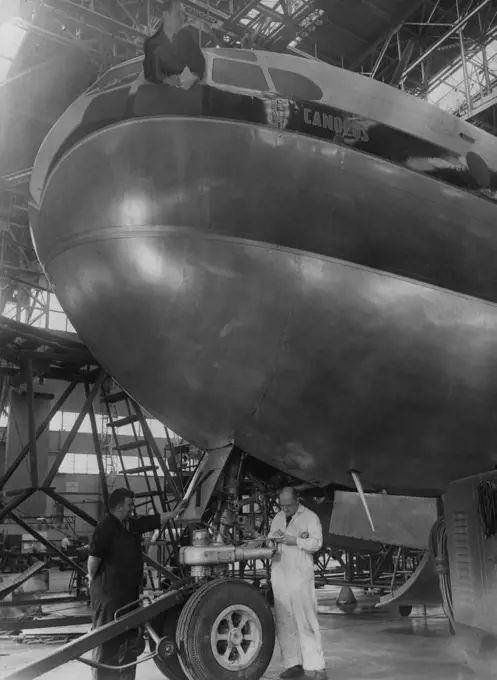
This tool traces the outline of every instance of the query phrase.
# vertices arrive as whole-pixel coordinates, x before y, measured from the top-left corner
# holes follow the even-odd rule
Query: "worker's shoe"
[[[313,671],[309,672],[308,670],[306,673],[306,677],[310,680],[327,680],[327,675],[326,670],[322,669],[324,670]]]
[[[296,665],[286,670],[280,674],[280,679],[285,680],[295,678],[300,678],[304,677],[304,671],[302,665]]]

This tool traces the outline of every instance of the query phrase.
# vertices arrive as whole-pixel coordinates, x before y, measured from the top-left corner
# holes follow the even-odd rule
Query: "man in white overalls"
[[[269,537],[273,538],[279,543],[278,552],[274,555],[272,563],[272,584],[274,599],[276,630],[277,636],[282,652],[285,670],[279,677],[286,679],[308,677],[318,680],[326,680],[325,664],[317,615],[317,604],[314,581],[314,564],[312,555],[322,547],[322,527],[317,515],[299,503],[297,492],[291,487],[285,487],[280,494],[280,503],[281,511],[277,513],[272,522]]]

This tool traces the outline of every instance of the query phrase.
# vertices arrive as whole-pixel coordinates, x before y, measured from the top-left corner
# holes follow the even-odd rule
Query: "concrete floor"
[[[327,588],[318,591],[321,612],[320,619],[323,635],[323,641],[329,677],[335,680],[466,680],[475,676],[459,663],[457,645],[449,634],[447,622],[439,610],[430,610],[425,614],[423,609],[415,610],[409,618],[401,618],[396,611],[382,612],[378,610],[347,614],[339,613],[334,606],[337,589]],[[55,645],[23,644],[0,639],[0,678],[4,678],[11,671],[46,655],[55,649]],[[51,680],[91,680],[91,670],[76,661],[46,675]],[[164,680],[151,660],[139,666],[136,680]],[[277,644],[272,662],[264,677],[265,680],[276,680],[282,670],[279,648]],[[361,602],[366,602],[361,594]]]

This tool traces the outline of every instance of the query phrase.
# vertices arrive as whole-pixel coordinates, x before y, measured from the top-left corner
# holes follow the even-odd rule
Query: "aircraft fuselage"
[[[359,470],[365,488],[410,494],[438,495],[450,481],[496,466],[497,416],[497,276],[497,140],[466,123],[381,83],[318,62],[269,53],[209,50],[206,82],[189,91],[134,82],[141,65],[136,61],[117,68],[82,96],[57,123],[39,152],[31,182],[31,222],[38,255],[71,322],[96,357],[147,410],[200,448],[213,449],[232,441],[251,454],[300,479],[316,484],[351,484],[349,470]],[[230,81],[238,67],[245,87]]]

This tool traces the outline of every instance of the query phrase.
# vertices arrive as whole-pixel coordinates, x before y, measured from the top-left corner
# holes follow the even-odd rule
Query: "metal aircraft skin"
[[[451,480],[494,468],[497,462],[497,140],[469,124],[382,83],[316,61],[272,53],[206,49],[206,81],[189,91],[135,81],[141,67],[138,59],[113,69],[72,105],[54,127],[38,153],[31,180],[31,228],[38,256],[68,317],[96,358],[136,400],[174,431],[204,449],[215,449],[233,441],[243,450],[304,481],[319,485],[333,483],[351,486],[350,470],[358,471],[365,489],[417,495],[438,495]]]

